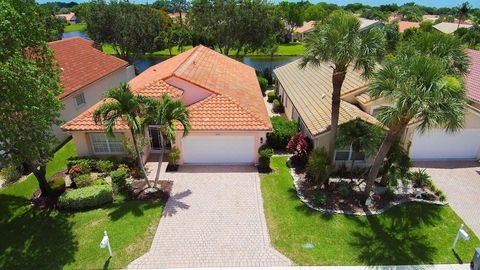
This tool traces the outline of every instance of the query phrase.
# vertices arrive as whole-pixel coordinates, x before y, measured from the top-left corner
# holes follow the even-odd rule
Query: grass
[[[30,207],[28,199],[38,187],[35,177],[30,176],[23,181],[0,190],[0,230],[2,234],[0,241],[0,269],[110,269],[124,268],[133,260],[139,257],[148,251],[161,215],[163,205],[158,203],[137,201],[117,202],[106,205],[98,209],[83,212],[71,213],[62,213],[55,211],[38,210]],[[59,150],[47,167],[47,174],[51,175],[65,167],[65,162],[68,157],[76,154],[73,142],[71,140]],[[108,250],[98,248],[105,229],[109,232],[114,257],[108,261]]]
[[[435,206],[418,203],[408,203],[394,208],[381,215],[365,217],[323,214],[306,207],[297,197],[286,163],[287,157],[272,157],[272,167],[275,173],[262,175],[262,180],[261,184],[265,211],[271,238],[274,246],[280,251],[296,263],[302,265],[373,265],[467,263],[470,261],[475,246],[479,246],[480,242],[470,229],[466,229],[472,239],[468,241],[460,240],[456,248],[458,255],[450,249],[462,221],[449,206]],[[302,248],[305,243],[311,243],[316,246],[311,249]]]
[[[86,29],[86,25],[84,24],[73,24],[65,26],[64,31],[64,32],[81,31],[85,31]]]
[[[287,56],[304,55],[304,48],[303,43],[300,43],[296,43],[284,44],[280,45],[275,55],[278,56]],[[170,54],[168,50],[163,50],[150,53],[146,54],[147,56],[150,55],[157,56],[161,55],[165,56],[169,56]],[[103,45],[103,51],[108,54],[116,54],[115,50],[113,49],[111,45]],[[177,55],[181,53],[176,46],[172,48],[172,55]],[[265,54],[257,53],[256,52],[246,55],[249,56],[266,56]],[[191,49],[193,47],[190,45],[184,47],[184,51]],[[232,56],[235,56],[236,52],[232,50],[229,54]]]

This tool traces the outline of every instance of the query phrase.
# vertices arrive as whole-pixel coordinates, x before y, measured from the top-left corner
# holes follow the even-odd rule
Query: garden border
[[[448,205],[448,202],[434,202],[421,199],[405,199],[398,201],[394,202],[390,205],[384,208],[377,211],[368,211],[360,213],[356,212],[339,210],[334,210],[317,207],[313,206],[305,197],[299,187],[299,178],[295,172],[295,169],[291,167],[288,167],[291,177],[292,175],[294,185],[295,187],[296,193],[300,200],[308,207],[316,211],[317,211],[329,214],[339,214],[355,216],[370,216],[375,215],[382,214],[386,211],[396,206],[406,203],[413,202],[417,202],[429,204],[433,205],[444,206]],[[290,158],[288,162],[290,164]]]

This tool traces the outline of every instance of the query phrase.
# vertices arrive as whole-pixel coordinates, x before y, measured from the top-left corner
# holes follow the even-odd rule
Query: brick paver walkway
[[[151,247],[150,251],[130,264],[128,268],[226,267],[269,266],[284,266],[293,265],[290,261],[271,246],[263,210],[259,176],[254,167],[246,166],[181,166],[179,172],[173,174],[167,173],[166,177],[174,181],[172,196],[166,206]]]
[[[480,164],[476,162],[444,161],[430,161],[428,162],[415,162],[415,167],[425,168],[433,180],[435,185],[439,188],[446,194],[448,202],[455,211],[475,233],[480,238]]]

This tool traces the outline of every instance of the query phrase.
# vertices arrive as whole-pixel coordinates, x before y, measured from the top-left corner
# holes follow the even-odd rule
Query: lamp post
[[[100,248],[104,249],[104,248],[108,247],[108,252],[109,250],[110,257],[112,257],[112,252],[110,244],[108,235],[106,229],[104,232],[104,235],[102,239],[100,244]]]

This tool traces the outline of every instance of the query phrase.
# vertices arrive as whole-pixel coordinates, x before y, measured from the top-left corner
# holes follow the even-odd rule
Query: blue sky
[[[313,3],[320,2],[328,2],[343,5],[350,3],[362,3],[372,5],[379,5],[391,3],[396,3],[400,5],[407,2],[412,2],[412,0],[324,0],[320,1],[316,0],[309,0]],[[415,0],[414,2],[421,5],[439,7],[452,7],[457,6],[466,1],[464,0]],[[53,1],[67,2],[71,2],[73,0],[37,0],[37,2],[42,3]],[[475,7],[480,8],[480,1],[476,0],[471,0],[473,1],[469,1],[472,6]],[[148,2],[151,3],[155,0],[131,0],[131,2],[140,3],[144,3]],[[87,2],[90,0],[77,0],[75,2]],[[275,0],[275,2],[279,2],[281,0]]]

